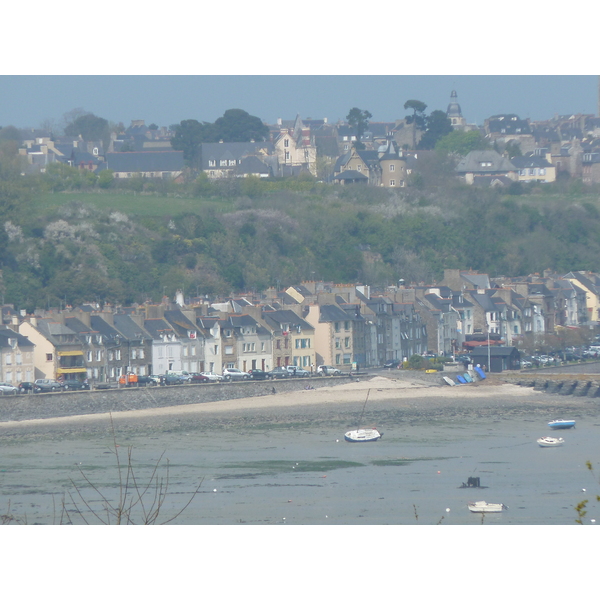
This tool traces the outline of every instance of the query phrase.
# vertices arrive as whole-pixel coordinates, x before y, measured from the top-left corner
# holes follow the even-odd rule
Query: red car
[[[203,375],[200,373],[191,373],[190,376],[190,383],[207,383],[211,381],[207,376]]]

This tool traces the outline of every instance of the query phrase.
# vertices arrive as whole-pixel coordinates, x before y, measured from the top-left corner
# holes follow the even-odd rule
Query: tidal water
[[[202,430],[192,426],[158,433],[137,430],[116,435],[120,464],[126,466],[129,447],[135,483],[129,479],[130,500],[146,488],[142,502],[130,512],[135,523],[143,522],[143,511],[150,511],[158,480],[165,495],[156,522],[165,522],[183,508],[200,482],[199,491],[174,524],[190,525],[480,525],[573,525],[577,516],[575,506],[584,499],[589,499],[584,524],[600,523],[600,505],[595,499],[600,490],[600,417],[578,417],[576,429],[552,433],[545,420],[522,418],[430,420],[417,424],[387,423],[381,442],[351,444],[343,440],[344,430],[338,427],[289,425]],[[109,519],[105,504],[116,505],[123,491],[110,434],[71,433],[67,438],[28,435],[3,439],[0,466],[0,514],[9,513],[26,524],[98,523]],[[509,509],[499,514],[476,515],[468,512],[467,501],[503,502]],[[566,443],[560,448],[539,448],[535,440],[542,435],[562,436]],[[460,488],[469,477],[480,477],[481,488]],[[593,473],[585,466],[588,460],[596,468]],[[127,471],[122,468],[122,483]]]

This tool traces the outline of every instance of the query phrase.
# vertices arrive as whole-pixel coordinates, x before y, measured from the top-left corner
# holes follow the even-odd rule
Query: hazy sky
[[[419,99],[428,105],[427,112],[437,109],[446,110],[452,89],[456,90],[463,114],[469,123],[483,124],[485,118],[498,113],[517,113],[519,117],[543,120],[558,114],[584,113],[597,114],[598,100],[598,78],[594,76],[415,76],[411,75],[389,76],[301,75],[278,76],[210,75],[159,76],[101,75],[90,76],[68,75],[0,75],[0,125],[14,125],[18,127],[38,127],[44,120],[53,120],[57,127],[62,124],[64,114],[75,108],[82,108],[108,120],[129,125],[132,119],[144,119],[146,124],[169,125],[188,119],[212,122],[230,108],[241,108],[269,123],[273,123],[279,118],[292,119],[298,114],[316,119],[326,117],[331,122],[343,119],[354,106],[371,111],[374,121],[392,121],[409,114],[402,106],[408,99]]]
[[[522,118],[545,120],[556,114],[598,113],[598,66],[593,52],[576,51],[577,33],[566,36],[556,11],[540,10],[539,3],[505,0],[501,9],[473,0],[455,0],[451,6],[430,3],[381,2],[376,10],[340,10],[339,3],[305,0],[301,4],[267,0],[260,3],[207,4],[171,0],[167,10],[153,11],[147,3],[106,0],[95,6],[64,0],[59,9],[45,2],[30,6],[11,2],[3,9],[4,27],[0,41],[0,125],[36,127],[48,119],[60,127],[64,114],[78,107],[114,122],[128,124],[135,118],[164,127],[188,119],[212,122],[230,108],[241,108],[267,122],[301,117],[343,119],[353,106],[370,111],[374,121],[392,121],[405,116],[404,103],[411,98],[426,102],[429,110],[446,109],[455,88],[467,122],[482,125],[485,118],[498,113],[516,113]],[[576,13],[580,0],[570,0],[571,14]]]

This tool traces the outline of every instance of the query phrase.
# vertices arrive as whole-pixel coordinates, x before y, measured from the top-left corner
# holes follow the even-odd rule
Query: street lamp
[[[490,340],[490,327],[488,322],[487,333],[487,346],[488,362],[487,360],[488,372],[492,371],[491,370],[491,366],[490,361],[491,361]]]

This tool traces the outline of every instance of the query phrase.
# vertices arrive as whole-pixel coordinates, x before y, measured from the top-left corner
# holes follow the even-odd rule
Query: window
[[[212,159],[209,159],[208,164],[209,167],[213,167],[216,166],[216,160]]]
[[[92,361],[92,351],[87,351],[86,356],[87,363]]]
[[[397,184],[396,183],[394,179],[391,179],[390,182],[390,186],[393,187]]]
[[[16,365],[22,365],[22,356],[19,352],[17,355],[16,353]]]
[[[7,354],[5,357],[5,364],[8,365],[12,365],[12,356],[11,354]]]
[[[101,361],[102,359],[102,350],[96,350],[96,356],[95,360],[97,361]]]
[[[46,356],[46,361],[50,362],[51,361],[53,360],[53,354],[51,353],[47,353]]]
[[[115,351],[115,360],[121,360],[121,350],[119,349]]]
[[[284,147],[287,148],[289,147],[289,139],[286,138],[284,141]]]
[[[350,337],[345,337],[344,342],[344,347],[346,348],[350,348]]]
[[[235,166],[236,164],[236,162],[234,158],[233,160],[229,160],[229,166]]]
[[[350,323],[349,321],[345,321],[344,324],[344,329],[345,331],[349,331],[350,329]]]
[[[390,164],[389,166],[389,170],[390,172],[394,172],[395,170],[395,166],[394,164]]]
[[[285,159],[287,162],[290,158],[290,155],[289,151],[286,150],[284,154]]]

